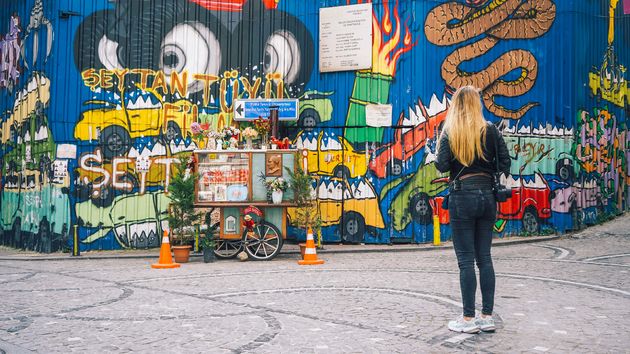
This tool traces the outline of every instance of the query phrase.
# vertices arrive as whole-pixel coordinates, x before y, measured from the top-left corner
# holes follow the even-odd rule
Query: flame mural
[[[372,55],[372,69],[357,71],[346,120],[345,136],[351,143],[372,142],[381,142],[383,137],[383,128],[365,128],[366,123],[365,108],[366,104],[384,104],[389,102],[389,92],[396,73],[396,66],[402,55],[416,45],[406,23],[402,25],[398,10],[398,0],[393,8],[393,23],[389,2],[385,0],[383,4],[383,17],[380,22],[374,10],[372,21],[373,34]],[[404,27],[405,37],[401,37],[402,27]]]

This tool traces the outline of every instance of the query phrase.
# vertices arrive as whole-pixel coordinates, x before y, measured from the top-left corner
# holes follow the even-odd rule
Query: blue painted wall
[[[432,164],[435,141],[452,92],[463,83],[483,88],[486,119],[501,127],[514,160],[512,172],[503,180],[514,189],[514,198],[502,204],[495,228],[498,234],[563,233],[619,214],[628,209],[628,67],[630,63],[630,18],[615,1],[507,0],[489,12],[490,1],[373,1],[374,50],[373,69],[359,72],[320,73],[318,69],[319,7],[346,5],[347,1],[237,0],[70,1],[0,0],[0,108],[2,123],[2,205],[0,224],[4,244],[47,252],[71,246],[73,232],[78,232],[81,250],[157,247],[168,201],[165,194],[176,157],[197,147],[188,129],[192,121],[209,124],[210,129],[231,124],[233,97],[300,97],[303,122],[283,128],[298,146],[310,150],[309,171],[316,176],[324,242],[429,242],[433,235],[433,214],[439,217],[443,239],[450,238],[448,213],[439,206],[447,186]],[[365,103],[385,103],[393,105],[392,126],[379,129],[365,127]],[[299,229],[291,228],[290,238],[304,238]],[[187,80],[183,87],[172,82]]]

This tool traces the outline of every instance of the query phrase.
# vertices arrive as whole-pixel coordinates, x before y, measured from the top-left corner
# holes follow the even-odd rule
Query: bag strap
[[[457,180],[457,179],[461,174],[466,167],[464,166],[463,165],[461,170],[460,168],[460,170],[453,180],[453,181]]]
[[[498,158],[498,128],[492,124],[491,124],[494,128],[496,130],[493,134],[493,140],[495,152],[495,156],[496,170],[494,174],[495,183],[499,183],[500,179],[499,174],[500,174]]]

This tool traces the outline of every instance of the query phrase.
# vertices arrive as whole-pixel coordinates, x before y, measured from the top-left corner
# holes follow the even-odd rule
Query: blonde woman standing
[[[506,145],[501,134],[495,126],[484,120],[480,96],[478,90],[470,85],[459,89],[454,94],[438,144],[437,169],[442,172],[450,172],[448,206],[453,244],[460,272],[460,285],[463,307],[463,315],[448,324],[449,329],[456,332],[475,333],[481,331],[495,331],[495,324],[492,316],[494,303],[495,277],[491,255],[492,231],[496,218],[497,207],[493,190],[493,175],[497,169],[497,155],[499,171],[509,173],[510,161]],[[475,296],[477,284],[474,264],[476,260],[479,271],[482,305],[481,314],[475,318]]]

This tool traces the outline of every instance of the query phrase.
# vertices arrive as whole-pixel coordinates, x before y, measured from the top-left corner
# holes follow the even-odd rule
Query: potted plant
[[[272,180],[267,180],[265,175],[262,172],[259,177],[261,181],[265,187],[267,191],[267,199],[274,204],[280,204],[282,201],[283,193],[289,188],[289,184],[283,177],[278,177]]]
[[[311,187],[314,181],[313,177],[304,172],[301,166],[298,164],[295,172],[285,167],[290,177],[290,182],[295,198],[296,205],[295,210],[294,217],[291,221],[295,226],[303,228],[307,231],[310,227],[316,236],[317,234],[317,246],[321,245],[320,233],[322,221],[318,211],[315,190]],[[300,244],[301,250],[303,255],[305,244]]]
[[[219,224],[215,224],[208,227],[202,228],[199,239],[199,246],[202,251],[204,263],[214,262],[215,258],[216,259],[214,251],[216,246],[216,237],[218,233],[219,228]]]
[[[195,184],[194,161],[192,155],[185,155],[180,158],[176,167],[176,171],[170,182],[168,191],[170,200],[168,211],[168,221],[171,232],[171,242],[176,263],[184,263],[188,262],[189,255],[194,237],[194,229],[192,225],[198,223],[199,216],[194,207],[194,188]]]

